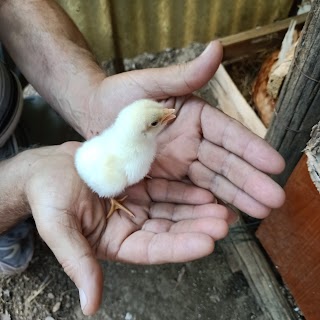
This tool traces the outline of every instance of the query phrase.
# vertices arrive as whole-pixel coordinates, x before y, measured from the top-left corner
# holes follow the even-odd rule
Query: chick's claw
[[[113,198],[109,198],[111,206],[106,218],[107,219],[111,217],[113,213],[117,210],[122,210],[126,212],[131,218],[135,218],[135,216],[131,211],[121,204],[127,197],[128,196],[124,196],[123,198],[117,200]]]

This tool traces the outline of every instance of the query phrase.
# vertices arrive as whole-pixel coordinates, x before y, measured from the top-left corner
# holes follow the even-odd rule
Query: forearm
[[[30,207],[29,207],[25,192],[25,188],[27,177],[28,167],[30,163],[30,157],[24,152],[14,157],[0,162],[0,233],[1,233],[8,229],[21,220],[27,217],[30,213]]]
[[[0,0],[0,38],[16,63],[26,78],[47,101],[54,108],[78,131],[82,134],[86,133],[90,114],[89,103],[94,89],[106,76],[96,62],[83,37],[75,25],[54,0],[12,0],[8,1]]]

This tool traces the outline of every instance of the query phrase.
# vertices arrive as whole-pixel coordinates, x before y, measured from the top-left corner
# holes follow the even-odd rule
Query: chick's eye
[[[151,123],[152,128],[153,127],[156,127],[157,126],[159,122],[157,121],[155,121]]]

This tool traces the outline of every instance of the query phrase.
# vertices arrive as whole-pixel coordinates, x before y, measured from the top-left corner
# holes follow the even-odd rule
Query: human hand
[[[265,141],[251,132],[241,124],[197,97],[191,96],[169,99],[165,104],[176,107],[177,113],[177,119],[161,133],[158,140],[158,152],[150,174],[154,177],[158,177],[170,180],[189,180],[195,185],[210,191],[218,198],[255,218],[264,218],[270,213],[271,209],[279,207],[284,203],[285,194],[282,188],[266,174],[278,174],[283,170],[285,164],[283,158]]]
[[[30,172],[25,186],[27,198],[40,235],[54,253],[68,275],[75,283],[79,290],[83,312],[88,315],[97,311],[101,300],[103,282],[101,268],[97,259],[107,259],[124,262],[146,264],[153,264],[190,261],[210,254],[214,248],[214,242],[227,234],[228,224],[234,222],[236,218],[234,214],[224,206],[215,203],[211,192],[187,183],[157,178],[145,180],[125,190],[128,197],[124,203],[136,216],[132,221],[124,212],[117,212],[107,221],[106,216],[109,207],[108,201],[100,198],[89,190],[79,177],[74,166],[74,153],[80,143],[70,142],[62,145],[24,151],[32,158],[28,167]]]
[[[178,109],[179,115],[175,122],[166,129],[159,138],[159,152],[151,174],[161,178],[172,180],[188,179],[194,184],[211,191],[218,197],[228,203],[233,204],[240,209],[254,217],[261,218],[266,217],[272,208],[281,206],[284,200],[284,191],[265,174],[279,174],[284,168],[284,162],[280,155],[271,148],[267,143],[250,132],[237,122],[213,108],[200,99],[192,95],[192,92],[206,84],[213,76],[221,61],[222,53],[221,45],[217,42],[212,42],[202,55],[189,63],[165,68],[158,68],[126,72],[107,78],[103,81],[93,97],[90,105],[91,114],[86,132],[87,138],[102,130],[114,120],[121,108],[138,99],[148,98],[164,102],[166,106]]]

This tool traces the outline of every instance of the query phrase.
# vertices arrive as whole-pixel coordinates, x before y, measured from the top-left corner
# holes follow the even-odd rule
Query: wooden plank
[[[283,20],[275,22],[271,24],[253,29],[233,35],[222,38],[219,39],[222,44],[224,48],[224,60],[229,60],[234,61],[240,58],[246,57],[258,52],[263,51],[269,50],[273,48],[279,48],[282,42],[284,36],[293,18],[297,21],[297,27],[301,29],[305,21],[308,14],[303,14],[298,16],[293,17]]]
[[[301,152],[305,147],[308,140],[312,128],[320,119],[320,48],[320,0],[315,0],[312,5],[312,8],[306,22],[296,50],[294,59],[281,91],[275,110],[274,116],[268,131],[266,138],[271,145],[280,152],[286,161],[286,167],[284,172],[280,175],[273,178],[283,186],[301,157]]]
[[[243,221],[241,219],[230,231],[229,237],[220,243],[230,265],[234,271],[241,270],[246,278],[251,289],[263,313],[262,319],[267,320],[292,320],[296,318],[288,302],[284,296],[272,270],[265,257],[258,246],[255,239],[246,231],[246,227]]]
[[[320,314],[320,216],[319,212],[320,202],[320,196],[311,180],[307,167],[305,155],[298,164],[285,187],[287,198],[286,202],[282,208],[273,211],[271,215],[265,220],[261,224],[257,232],[257,236],[275,264],[284,281],[293,295],[297,303],[307,320],[320,320]]]
[[[211,89],[214,96],[218,104],[218,108],[231,117],[237,120],[261,137],[264,137],[266,133],[266,129],[261,120],[257,116],[253,110],[249,105],[240,92],[222,65],[220,65],[214,77],[210,80],[208,85]]]

